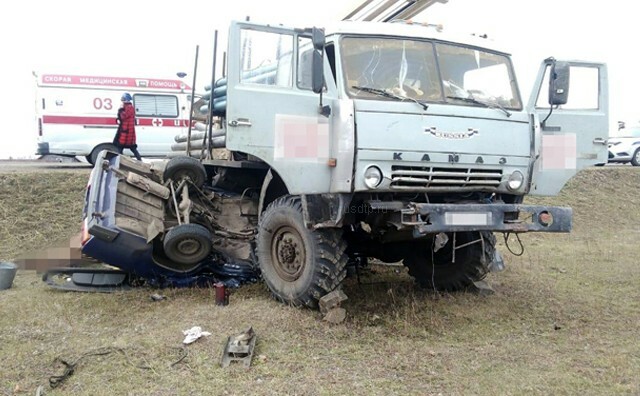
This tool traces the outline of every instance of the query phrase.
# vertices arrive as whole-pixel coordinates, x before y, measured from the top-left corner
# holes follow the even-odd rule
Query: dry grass
[[[169,300],[152,302],[148,288],[108,295],[58,292],[47,288],[34,273],[20,272],[12,289],[0,293],[0,395],[34,393],[38,385],[46,385],[49,377],[62,371],[53,361],[57,356],[72,361],[99,347],[117,347],[122,352],[83,358],[73,376],[49,394],[146,395],[219,394],[561,394],[640,394],[640,286],[637,242],[640,237],[640,169],[628,167],[607,167],[583,172],[554,199],[527,199],[529,203],[569,204],[575,211],[575,231],[570,235],[536,234],[522,236],[527,251],[521,258],[509,254],[502,243],[501,249],[508,263],[507,271],[488,277],[497,294],[485,298],[467,293],[437,295],[415,289],[403,269],[395,275],[396,268],[373,267],[373,272],[363,273],[361,285],[351,277],[346,284],[348,319],[343,325],[333,326],[324,323],[317,312],[290,308],[271,300],[263,285],[252,285],[233,292],[229,307],[215,307],[212,289],[162,290]],[[1,257],[12,258],[22,249],[76,233],[84,178],[53,179],[51,174],[0,176],[0,211],[13,213],[16,222],[0,220]],[[217,365],[226,337],[252,324],[258,335],[257,357],[248,371],[235,365],[225,370]],[[183,330],[198,325],[214,334],[187,347],[188,356],[177,365]],[[51,195],[31,201],[39,210],[28,205],[29,195],[44,188]],[[17,199],[25,202],[18,210],[9,203]],[[47,218],[47,230],[26,224],[39,224]],[[6,189],[19,183],[21,189]]]

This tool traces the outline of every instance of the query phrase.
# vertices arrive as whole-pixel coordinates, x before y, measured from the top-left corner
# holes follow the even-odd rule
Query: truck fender
[[[260,193],[258,208],[258,218],[260,218],[263,212],[269,204],[279,197],[289,194],[288,190],[284,182],[277,173],[269,169],[263,181]]]
[[[349,194],[310,194],[310,195],[300,195],[303,214],[303,219],[306,227],[310,229],[327,228],[333,228],[342,226],[342,222],[348,210],[347,209],[353,197]],[[268,205],[279,197],[290,194],[287,187],[278,174],[270,168],[265,176],[261,189],[258,206],[258,217],[261,218],[262,214]]]

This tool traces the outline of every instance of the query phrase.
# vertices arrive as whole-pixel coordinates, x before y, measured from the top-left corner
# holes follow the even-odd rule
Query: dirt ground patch
[[[33,271],[19,271],[13,288],[0,293],[0,395],[33,394],[41,384],[50,395],[87,394],[103,395],[262,394],[481,394],[640,394],[640,344],[637,339],[640,316],[640,268],[637,257],[640,234],[640,169],[628,167],[608,167],[583,171],[555,198],[529,199],[525,202],[573,206],[575,229],[571,234],[522,235],[526,251],[520,258],[509,253],[502,240],[500,247],[507,263],[506,271],[488,276],[496,294],[484,297],[468,293],[438,294],[418,290],[401,267],[372,266],[358,281],[353,276],[345,283],[347,321],[334,327],[322,321],[318,312],[285,306],[272,300],[262,283],[234,290],[228,307],[215,306],[213,289],[142,289],[111,294],[66,293],[48,289]],[[87,174],[50,172],[0,175],[0,259],[11,260],[34,246],[45,247],[78,232]],[[248,370],[235,366],[223,370],[218,363],[226,337],[251,325],[259,336],[253,366]],[[73,375],[57,389],[49,389],[49,378],[64,371],[56,357],[72,362],[95,351],[111,353],[81,358]],[[213,334],[181,350],[182,331],[196,325]],[[168,296],[164,301],[152,301],[149,295],[158,292]],[[508,246],[518,247],[512,238]]]

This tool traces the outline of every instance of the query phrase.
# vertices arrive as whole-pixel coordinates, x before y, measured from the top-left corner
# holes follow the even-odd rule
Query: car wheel
[[[195,224],[183,224],[171,228],[166,234],[163,241],[164,252],[169,259],[181,265],[195,265],[202,261],[211,253],[212,247],[212,239],[210,231],[201,225]],[[182,270],[188,270],[191,268],[183,267]]]
[[[163,179],[165,182],[171,178],[174,182],[178,182],[183,179],[189,179],[195,187],[200,188],[204,185],[207,177],[205,169],[201,162],[194,158],[183,156],[173,158],[168,162],[163,173]]]
[[[640,166],[640,148],[637,148],[632,158],[631,163],[634,166]]]

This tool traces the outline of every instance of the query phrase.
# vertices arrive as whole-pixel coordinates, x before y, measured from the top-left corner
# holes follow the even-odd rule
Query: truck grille
[[[477,189],[492,190],[499,186],[502,179],[502,170],[497,169],[459,168],[423,167],[415,166],[403,166],[397,165],[392,167],[391,178],[391,188],[396,190],[437,189]]]

